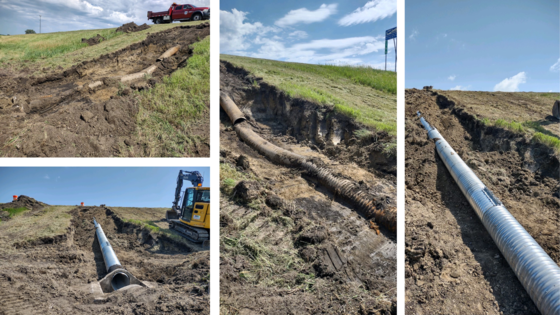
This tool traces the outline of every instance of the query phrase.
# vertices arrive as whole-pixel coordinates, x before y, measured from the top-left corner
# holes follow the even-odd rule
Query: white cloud
[[[384,46],[383,36],[375,37],[369,36],[363,37],[355,37],[339,39],[329,39],[313,40],[309,42],[296,44],[287,48],[283,42],[267,38],[257,37],[254,42],[261,46],[256,53],[249,54],[251,57],[272,59],[305,63],[340,64],[359,64],[363,63],[360,56],[383,50]]]
[[[456,76],[457,75],[450,75],[448,78],[448,80],[453,81],[455,80]]]
[[[43,178],[47,180],[51,179],[50,178],[48,174],[46,174]]]
[[[509,78],[504,79],[504,80],[499,83],[494,87],[494,91],[498,91],[513,92],[518,91],[518,85],[526,83],[527,78],[525,72],[521,72]]]
[[[231,12],[225,11],[220,11],[220,44],[221,52],[229,52],[242,51],[247,49],[251,46],[251,42],[247,37],[248,35],[257,34],[261,35],[276,30],[271,27],[265,27],[262,23],[258,22],[252,23],[244,22],[247,18],[247,12],[239,11],[233,8]]]
[[[415,40],[417,36],[420,33],[415,29],[414,29],[409,37],[411,40]]]
[[[389,17],[396,13],[397,9],[397,0],[373,0],[368,2],[364,6],[357,9],[353,12],[345,16],[339,20],[338,24],[342,26],[349,26],[351,25],[372,22]]]
[[[555,72],[556,72],[560,71],[560,57],[557,62],[550,67],[550,71]]]
[[[140,24],[146,23],[151,24],[146,17],[146,11],[166,11],[171,3],[160,0],[145,0],[141,1],[119,0],[28,0],[8,1],[0,0],[0,25],[2,29],[1,33],[20,34],[26,29],[33,29],[38,32],[39,24],[38,15],[42,15],[42,33],[59,32],[75,30],[98,29],[117,27],[124,23],[133,22]],[[211,0],[191,0],[191,4],[198,6],[208,6]]]
[[[275,22],[275,26],[284,27],[293,25],[301,23],[308,24],[323,21],[331,15],[337,13],[337,4],[322,4],[317,10],[313,11],[308,10],[307,8],[303,8],[289,11],[286,15]]]
[[[305,31],[297,30],[299,31],[295,31],[289,34],[289,38],[290,37],[298,39],[303,39],[308,37],[308,35]]]
[[[470,85],[468,86],[464,86],[458,85],[454,87],[449,90],[458,90],[465,91],[470,89]]]

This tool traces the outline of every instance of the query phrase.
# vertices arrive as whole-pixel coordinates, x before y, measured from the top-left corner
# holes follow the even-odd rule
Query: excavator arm
[[[196,187],[198,186],[202,186],[204,180],[202,174],[197,171],[190,172],[188,171],[184,171],[180,170],[177,179],[177,184],[175,194],[175,198],[173,202],[173,209],[176,211],[180,209],[179,202],[181,198],[181,193],[184,180],[190,181],[192,185]]]

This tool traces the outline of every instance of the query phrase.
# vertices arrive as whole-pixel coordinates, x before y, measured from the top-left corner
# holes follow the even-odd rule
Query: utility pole
[[[41,32],[41,14],[40,16],[40,34]]]

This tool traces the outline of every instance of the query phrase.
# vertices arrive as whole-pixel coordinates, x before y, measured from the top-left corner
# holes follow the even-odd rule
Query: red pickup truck
[[[174,21],[198,21],[210,18],[210,8],[206,7],[197,7],[193,5],[189,4],[179,4],[173,3],[167,11],[157,12],[148,11],[147,15],[148,19],[153,21],[154,24],[171,23]]]

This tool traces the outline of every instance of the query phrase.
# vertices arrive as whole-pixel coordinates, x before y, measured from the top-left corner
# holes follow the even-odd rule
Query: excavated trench
[[[371,201],[375,209],[394,211],[396,204],[396,188],[392,158],[383,154],[378,148],[391,139],[385,134],[377,134],[367,139],[357,140],[353,131],[364,128],[350,119],[334,112],[332,108],[327,108],[299,99],[293,99],[245,71],[226,62],[221,63],[221,92],[229,96],[247,119],[233,126],[225,111],[221,110],[221,162],[257,181],[241,182],[231,197],[223,199],[221,205],[222,239],[235,238],[244,231],[261,231],[252,238],[258,242],[270,243],[281,250],[293,247],[298,249],[296,260],[303,260],[302,265],[280,275],[288,283],[295,281],[293,291],[274,286],[250,285],[238,274],[254,272],[247,265],[246,257],[234,257],[222,256],[221,269],[221,292],[223,308],[242,312],[260,309],[272,311],[277,309],[310,312],[362,312],[374,311],[387,314],[396,313],[396,235],[372,217],[363,216],[358,206],[344,196],[346,190],[333,191],[318,173],[324,172],[346,183]],[[311,291],[297,289],[298,281],[294,276],[299,273],[319,279]],[[281,214],[294,221],[294,228],[277,224],[269,225],[270,218]],[[314,165],[320,172],[306,169],[290,157],[304,156],[309,165]],[[265,195],[266,202],[256,213],[250,201]],[[287,154],[270,155],[259,149],[260,143]],[[240,127],[255,137],[255,141],[242,140],[237,132]],[[253,222],[242,231],[235,228],[237,220]],[[346,301],[345,296],[360,296],[355,300]],[[274,281],[274,272],[268,276],[269,283]],[[362,297],[362,306],[357,302]]]
[[[464,196],[436,152],[434,143],[428,140],[426,133],[415,114],[419,110],[441,134],[482,181],[503,203],[510,212],[555,262],[560,265],[560,208],[559,160],[558,153],[549,147],[533,141],[528,137],[499,128],[485,125],[466,109],[433,90],[406,90],[406,161],[406,306],[408,312],[419,314],[540,314]]]
[[[1,261],[2,267],[0,272],[1,314],[34,314],[37,309],[49,310],[52,314],[64,314],[78,310],[84,314],[104,312],[128,312],[148,314],[162,312],[174,314],[209,313],[208,279],[209,269],[209,258],[208,251],[200,252],[182,243],[165,236],[153,234],[148,230],[124,221],[108,208],[102,207],[78,207],[71,211],[72,221],[67,233],[60,236],[45,238],[31,242],[16,242],[17,252]],[[101,224],[123,267],[144,283],[147,287],[136,286],[105,294],[95,290],[93,284],[103,278],[107,273],[93,225],[93,216]]]
[[[69,69],[38,78],[31,76],[1,72],[2,79],[0,85],[0,144],[16,143],[5,147],[3,154],[13,156],[112,156],[122,150],[122,146],[141,145],[133,142],[132,137],[136,127],[136,117],[139,108],[130,91],[149,89],[176,70],[185,66],[192,53],[190,45],[208,36],[211,28],[207,23],[194,26],[182,26],[151,34],[143,41],[129,46],[121,50],[75,65]],[[175,54],[162,60],[157,59],[167,50],[176,46],[180,47]]]

